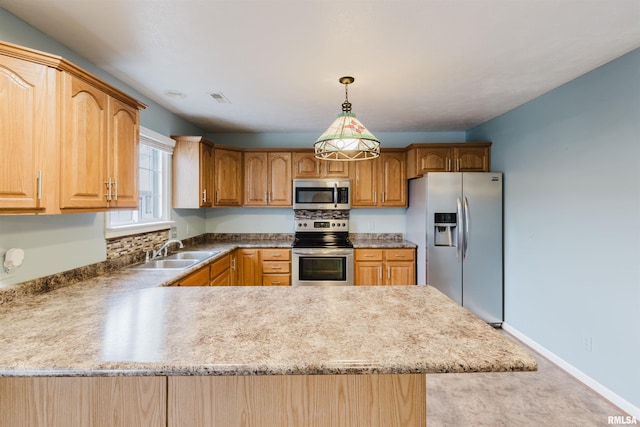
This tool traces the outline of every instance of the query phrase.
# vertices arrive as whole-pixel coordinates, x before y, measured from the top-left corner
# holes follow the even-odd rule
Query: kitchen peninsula
[[[0,424],[9,425],[29,419],[35,425],[58,410],[62,425],[72,419],[81,424],[184,426],[208,425],[349,426],[426,426],[426,383],[429,373],[536,370],[535,360],[522,349],[430,286],[364,287],[163,287],[175,280],[175,272],[122,270],[0,307],[0,348]]]

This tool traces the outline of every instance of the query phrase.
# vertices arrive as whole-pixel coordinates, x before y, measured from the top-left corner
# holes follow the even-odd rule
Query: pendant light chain
[[[348,97],[348,87],[349,83],[347,81],[345,84],[345,101],[342,105],[342,112],[345,113],[350,113],[352,104],[349,102]]]

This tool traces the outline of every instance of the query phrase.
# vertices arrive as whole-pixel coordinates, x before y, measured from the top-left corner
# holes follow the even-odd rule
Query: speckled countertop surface
[[[371,373],[408,373],[518,371],[536,370],[535,361],[527,352],[430,286],[360,287],[162,287],[190,271],[141,271],[124,269],[0,307],[0,376],[66,375],[73,376],[128,375],[241,375]],[[216,245],[222,255],[238,245]]]

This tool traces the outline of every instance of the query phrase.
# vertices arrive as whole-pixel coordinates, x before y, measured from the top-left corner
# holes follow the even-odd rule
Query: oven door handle
[[[334,184],[334,208],[337,208],[338,202],[338,186],[337,182],[335,183]]]
[[[301,248],[297,249],[292,249],[292,255],[304,255],[327,256],[344,256],[353,255],[353,249],[327,249],[317,248],[310,249]]]

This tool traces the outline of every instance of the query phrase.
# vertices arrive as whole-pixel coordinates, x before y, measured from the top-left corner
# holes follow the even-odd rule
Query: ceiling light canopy
[[[373,159],[379,156],[380,152],[380,142],[356,117],[351,111],[351,104],[348,100],[348,85],[354,82],[354,78],[347,76],[339,79],[340,83],[345,85],[345,101],[342,105],[342,112],[322,135],[317,140],[314,144],[315,153],[315,157],[323,160],[344,161],[351,161]]]

